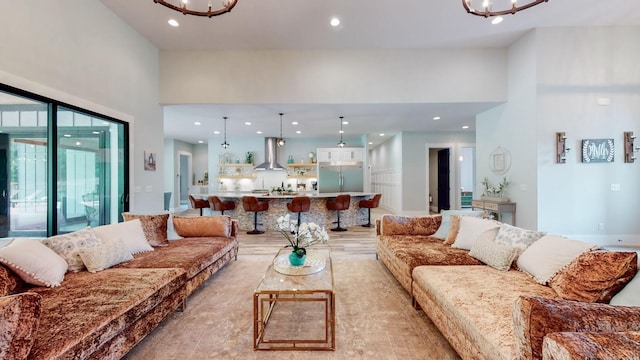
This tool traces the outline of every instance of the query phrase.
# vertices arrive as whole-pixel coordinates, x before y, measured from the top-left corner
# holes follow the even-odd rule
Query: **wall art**
[[[582,139],[582,163],[609,163],[614,161],[614,139]]]
[[[156,153],[152,152],[144,151],[144,170],[151,171],[156,171]]]

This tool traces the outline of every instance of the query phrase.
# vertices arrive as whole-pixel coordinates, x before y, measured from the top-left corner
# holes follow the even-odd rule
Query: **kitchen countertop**
[[[375,193],[363,192],[354,192],[332,193],[303,192],[293,192],[292,194],[272,195],[265,193],[239,192],[217,192],[219,193],[203,194],[191,194],[195,197],[199,197],[206,200],[209,196],[214,195],[223,198],[241,198],[244,196],[254,196],[263,199],[290,199],[299,196],[307,196],[311,198],[317,198],[321,199],[337,197],[339,195],[349,194],[353,197],[363,197],[376,195]]]

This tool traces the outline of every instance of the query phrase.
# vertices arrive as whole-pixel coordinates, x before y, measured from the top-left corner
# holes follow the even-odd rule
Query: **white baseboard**
[[[640,248],[640,234],[636,235],[566,235],[568,238],[596,244],[609,247],[630,248]]]

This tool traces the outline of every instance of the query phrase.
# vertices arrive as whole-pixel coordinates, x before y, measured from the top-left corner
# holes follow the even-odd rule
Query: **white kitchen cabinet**
[[[316,150],[318,162],[334,162],[349,161],[347,162],[357,161],[359,162],[364,161],[364,148],[319,148]]]

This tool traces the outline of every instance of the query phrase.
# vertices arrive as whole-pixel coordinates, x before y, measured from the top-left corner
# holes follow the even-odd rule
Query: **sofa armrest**
[[[232,219],[231,226],[231,237],[237,238],[237,237],[239,233],[239,229],[238,220],[234,219]]]
[[[382,235],[381,234],[381,221],[380,219],[376,219],[375,222],[376,236]]]
[[[542,359],[542,346],[544,337],[548,334],[559,332],[611,332],[640,331],[640,307],[615,306],[606,304],[577,302],[575,301],[550,299],[537,296],[520,296],[516,302],[513,311],[515,343],[516,358],[523,359]]]
[[[542,352],[544,360],[596,359],[605,360],[628,359],[640,359],[640,332],[618,332],[610,333],[588,332],[561,332],[549,334],[544,338]]]
[[[428,236],[434,234],[438,229],[442,221],[442,217],[441,213],[436,215],[422,216],[418,217],[395,215],[383,215],[381,220],[380,235],[386,236],[393,235],[417,235]]]

